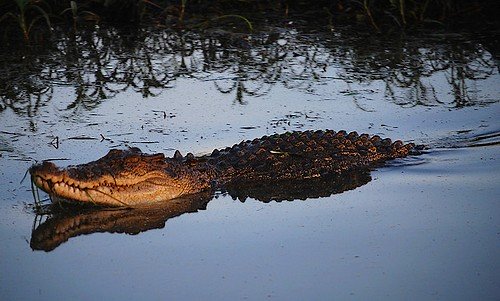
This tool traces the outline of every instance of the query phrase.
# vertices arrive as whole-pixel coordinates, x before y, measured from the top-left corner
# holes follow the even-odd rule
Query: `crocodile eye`
[[[140,161],[140,156],[136,155],[132,155],[125,158],[125,163],[136,163]]]
[[[157,153],[159,154],[154,154],[149,156],[150,159],[154,161],[161,161],[165,159],[165,155],[162,153]]]
[[[122,150],[116,149],[111,149],[106,156],[117,156],[121,154],[122,152]]]
[[[141,153],[143,152],[139,149],[141,148],[135,147],[130,147],[129,150],[134,153]]]

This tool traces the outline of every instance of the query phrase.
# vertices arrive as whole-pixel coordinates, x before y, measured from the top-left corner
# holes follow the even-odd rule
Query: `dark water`
[[[328,33],[293,27],[269,27],[249,36],[216,29],[206,33],[96,28],[74,35],[57,33],[51,47],[11,49],[4,45],[0,57],[0,176],[2,201],[0,205],[0,300],[94,299],[251,300],[346,300],[495,300],[500,298],[500,174],[499,151],[500,83],[498,53],[485,42],[494,38],[461,33],[374,36],[348,28],[338,28]],[[294,201],[261,201],[290,187],[265,188],[240,196],[232,194],[203,195],[133,212],[111,211],[68,213],[37,216],[32,209],[33,199],[28,180],[21,182],[28,167],[35,161],[60,158],[59,165],[74,164],[99,158],[111,148],[135,146],[146,152],[164,152],[171,156],[175,149],[200,154],[244,140],[279,132],[322,128],[354,130],[429,145],[425,154],[396,161],[346,184],[346,189],[330,190],[321,182],[311,191],[287,195]]]

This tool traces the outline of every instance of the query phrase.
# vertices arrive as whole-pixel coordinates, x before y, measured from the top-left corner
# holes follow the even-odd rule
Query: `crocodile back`
[[[252,140],[248,140],[221,150],[215,150],[209,157],[220,173],[220,181],[228,183],[237,182],[317,178],[322,176],[342,173],[346,171],[372,167],[385,161],[396,158],[406,156],[414,146],[413,144],[405,144],[399,140],[394,142],[390,138],[383,139],[376,135],[372,136],[365,134],[359,135],[355,132],[347,133],[343,131],[336,132],[332,130],[317,131],[290,132],[282,134],[277,134]]]

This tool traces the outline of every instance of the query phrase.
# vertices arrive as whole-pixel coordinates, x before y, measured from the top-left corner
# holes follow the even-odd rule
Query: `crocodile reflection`
[[[208,204],[214,197],[213,192],[205,192],[187,197],[131,209],[120,209],[72,208],[66,209],[57,204],[50,205],[48,211],[37,215],[31,238],[30,245],[33,250],[42,250],[48,252],[53,250],[73,237],[95,233],[117,233],[136,234],[153,229],[161,229],[169,219],[188,213],[193,213],[206,209]],[[280,183],[251,185],[232,187],[226,187],[225,193],[242,202],[250,198],[263,202],[303,200],[325,197],[351,190],[366,184],[371,180],[370,170],[366,169],[350,172],[339,176],[311,179],[307,181],[285,181]],[[45,216],[46,220],[38,224]]]

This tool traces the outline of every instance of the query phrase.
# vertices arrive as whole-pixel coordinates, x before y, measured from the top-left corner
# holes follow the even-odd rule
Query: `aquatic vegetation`
[[[236,18],[244,21],[251,30],[256,19],[271,14],[285,18],[300,15],[305,16],[315,22],[323,23],[331,28],[337,23],[348,22],[366,23],[378,32],[395,27],[403,28],[420,24],[440,25],[458,23],[474,23],[481,19],[485,25],[499,23],[494,13],[498,7],[496,0],[476,1],[454,0],[356,0],[346,1],[336,0],[332,1],[320,0],[314,1],[290,0],[286,1],[230,0],[178,0],[174,1],[160,0],[65,0],[61,1],[49,0],[0,0],[0,20],[4,25],[17,24],[25,40],[28,41],[32,30],[43,19],[50,29],[52,25],[68,19],[60,16],[69,15],[75,29],[77,22],[119,21],[126,24],[135,23],[146,23],[164,27],[176,27],[189,28],[194,25],[199,24],[220,26],[219,22],[213,22],[221,19]]]
[[[230,15],[224,15],[217,17],[215,17],[201,24],[203,26],[205,26],[216,21],[226,19],[233,18],[242,20],[247,26],[250,32],[254,31],[253,26],[249,19],[241,15],[238,15],[232,14]]]
[[[181,0],[181,8],[179,16],[179,20],[182,21],[184,19],[185,11],[187,0]]]
[[[411,24],[450,24],[464,22],[474,23],[480,15],[484,19],[496,20],[491,13],[490,9],[495,10],[498,5],[493,1],[467,1],[439,0],[435,1],[423,0],[354,0],[350,9],[359,15],[361,10],[368,19],[370,23],[378,32],[380,23],[397,26],[403,28]]]
[[[51,28],[51,23],[49,15],[41,6],[44,5],[44,1],[21,0],[14,0],[16,7],[10,11],[1,14],[0,21],[1,22],[7,19],[11,19],[15,21],[18,25],[21,31],[25,41],[29,41],[31,31],[34,25],[40,20],[44,19],[50,30]]]
[[[100,17],[96,14],[88,10],[82,10],[83,7],[79,7],[76,1],[70,1],[69,5],[71,6],[64,10],[59,14],[63,15],[69,12],[70,12],[72,17],[73,23],[73,27],[76,31],[77,25],[77,21],[81,18],[88,21],[91,20],[95,21],[99,21]]]

